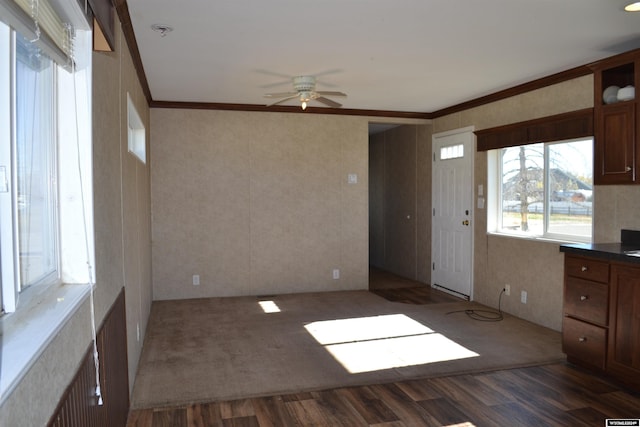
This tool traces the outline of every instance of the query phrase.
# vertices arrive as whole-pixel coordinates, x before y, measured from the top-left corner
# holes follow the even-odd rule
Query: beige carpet
[[[398,381],[406,379],[483,371],[564,361],[559,333],[507,315],[501,322],[477,322],[458,310],[486,308],[474,303],[463,302],[423,305],[394,303],[365,291],[273,296],[265,307],[279,312],[266,313],[257,297],[221,298],[154,302],[146,338],[132,397],[132,409],[174,405],[349,386]]]

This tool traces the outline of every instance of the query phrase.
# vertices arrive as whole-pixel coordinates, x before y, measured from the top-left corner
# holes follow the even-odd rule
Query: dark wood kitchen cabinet
[[[624,88],[630,86],[638,88],[640,81],[640,48],[590,65],[594,72],[594,180],[596,185],[603,184],[633,184],[640,183],[640,119],[640,104],[637,95],[630,99],[618,100],[605,98],[605,91],[613,87]]]
[[[640,265],[630,264],[571,254],[565,254],[564,292],[562,346],[568,361],[606,373],[637,390],[640,389]]]
[[[609,266],[608,262],[588,258],[565,255],[564,309],[562,345],[569,361],[601,370],[605,369],[607,339],[609,315]]]
[[[621,378],[636,379],[633,383],[636,387],[640,387],[640,267],[617,264],[611,264],[609,334],[607,360],[607,371]]]

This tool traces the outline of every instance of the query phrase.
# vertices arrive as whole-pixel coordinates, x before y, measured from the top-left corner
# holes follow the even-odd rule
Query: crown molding
[[[166,108],[189,109],[219,110],[242,111],[265,112],[280,112],[306,114],[320,114],[343,115],[393,118],[412,119],[430,119],[431,115],[427,113],[378,110],[354,109],[334,108],[308,107],[304,111],[298,106],[288,106],[274,105],[270,106],[255,104],[215,103],[193,102],[167,101],[160,101],[152,100],[149,104],[149,108]]]

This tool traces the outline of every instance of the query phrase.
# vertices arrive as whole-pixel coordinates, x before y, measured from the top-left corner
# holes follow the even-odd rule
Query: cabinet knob
[[[625,172],[628,172],[632,170],[633,169],[629,166],[626,166],[625,170],[627,171]]]
[[[579,337],[579,342],[586,342],[587,340],[587,338],[585,337]]]
[[[588,295],[581,295],[580,298],[581,302],[582,301],[588,300]]]
[[[589,269],[585,266],[582,266],[581,269],[582,272],[585,272]]]

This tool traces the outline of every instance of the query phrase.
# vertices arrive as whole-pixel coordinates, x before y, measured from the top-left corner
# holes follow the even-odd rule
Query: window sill
[[[59,284],[45,287],[34,287],[27,290],[20,296],[19,306],[16,312],[4,315],[0,319],[0,406],[4,402],[45,349],[89,294],[91,288],[86,285]]]
[[[526,240],[540,242],[544,242],[558,244],[565,244],[586,243],[590,243],[590,240],[569,239],[549,237],[535,236],[531,236],[514,234],[504,233],[496,231],[488,231],[487,235],[518,239],[522,240]]]

